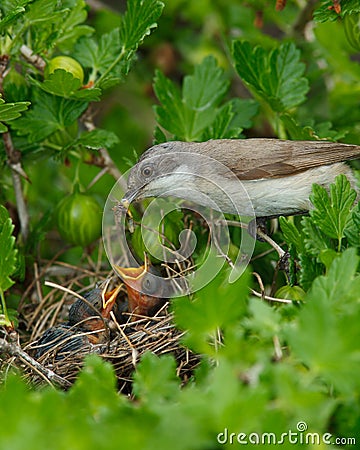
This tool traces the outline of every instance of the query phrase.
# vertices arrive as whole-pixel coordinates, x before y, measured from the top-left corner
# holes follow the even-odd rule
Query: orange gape
[[[78,299],[71,307],[69,311],[69,325],[75,326],[81,328],[82,330],[93,331],[104,329],[104,319],[110,319],[110,313],[113,308],[120,290],[121,288],[121,283],[119,286],[110,292],[106,292],[99,288],[95,288],[84,295],[84,299]],[[96,334],[88,336],[92,342],[97,341],[97,337]]]
[[[150,274],[147,263],[137,268],[122,268],[116,265],[116,269],[126,285],[128,296],[128,300],[129,312],[133,314],[132,321],[136,320],[138,316],[151,316],[153,312],[160,308],[164,302],[161,293],[161,284],[154,283],[152,279],[148,278]]]

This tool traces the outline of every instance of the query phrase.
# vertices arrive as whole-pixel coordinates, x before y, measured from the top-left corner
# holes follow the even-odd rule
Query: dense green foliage
[[[114,181],[154,139],[155,143],[173,139],[200,141],[215,138],[272,137],[294,139],[323,139],[360,144],[360,69],[359,62],[360,10],[359,1],[336,2],[328,1],[308,2],[290,1],[282,11],[275,10],[275,1],[179,0],[128,0],[122,13],[89,7],[84,0],[3,0],[0,5],[0,131],[3,137],[0,147],[0,325],[8,328],[17,325],[19,301],[32,275],[32,263],[60,254],[59,260],[81,264],[82,247],[94,239],[79,239],[69,250],[55,228],[58,203],[80,182],[86,192],[104,203]],[[315,448],[318,435],[322,448],[358,448],[360,441],[360,328],[360,210],[355,193],[345,176],[339,175],[329,193],[315,184],[310,198],[314,208],[307,217],[281,218],[274,237],[290,254],[286,273],[274,268],[278,259],[267,243],[257,242],[251,268],[234,284],[229,284],[226,268],[192,299],[186,297],[172,300],[175,323],[186,332],[182,343],[202,355],[201,364],[184,387],[176,374],[176,360],[171,356],[144,355],[134,372],[133,399],[118,394],[112,367],[95,356],[89,357],[74,386],[66,392],[51,388],[38,390],[28,387],[18,374],[4,374],[0,394],[0,448],[13,449],[200,449],[231,448],[230,433],[246,433],[238,438],[252,445],[258,439],[284,439],[284,448]],[[56,56],[70,56],[82,66],[84,79],[66,66],[46,71],[46,64]],[[269,303],[250,294],[259,278],[273,296],[290,303]],[[166,236],[176,244],[177,234],[183,227],[184,215],[177,211],[170,217]],[[231,228],[232,245],[238,246],[240,230]],[[141,255],[144,244],[134,234],[134,246]],[[205,252],[206,238],[201,239],[195,255]],[[94,260],[99,256],[91,245],[86,251]],[[202,226],[194,218],[194,231]]]

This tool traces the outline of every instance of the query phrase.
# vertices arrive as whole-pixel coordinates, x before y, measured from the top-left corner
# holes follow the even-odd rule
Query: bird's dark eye
[[[144,177],[148,178],[149,177],[153,174],[153,168],[150,166],[144,166],[141,171],[141,173]]]
[[[151,295],[155,294],[158,288],[158,281],[155,276],[151,275],[146,275],[144,279],[142,284],[142,288],[145,294],[147,294]]]

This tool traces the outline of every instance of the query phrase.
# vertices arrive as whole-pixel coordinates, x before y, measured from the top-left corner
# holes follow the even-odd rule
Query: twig
[[[258,228],[256,231],[257,235],[263,239],[265,241],[271,245],[278,254],[280,258],[280,259],[285,255],[285,251],[272,239],[265,233],[263,232]]]
[[[46,275],[47,271],[52,264],[58,259],[61,254],[67,250],[67,247],[65,246],[57,252],[49,262],[48,261],[45,267],[44,267],[39,275],[40,279],[45,273]],[[33,279],[23,293],[18,306],[19,311],[22,307],[25,300],[27,299],[35,285],[37,280]]]
[[[280,258],[280,259],[284,256],[286,252],[272,239],[258,228],[257,227],[256,233],[258,236],[271,245],[271,246],[278,254]],[[218,223],[226,223],[227,225],[239,227],[243,229],[248,229],[248,225],[241,222],[238,222],[234,220],[219,220]]]
[[[274,354],[275,361],[279,361],[282,359],[283,355],[279,338],[277,335],[274,335],[273,338],[274,350],[275,356]]]
[[[125,192],[127,189],[126,181],[122,178],[122,174],[119,170],[115,164],[106,148],[101,148],[98,150],[101,157],[101,159],[96,161],[96,165],[103,168],[119,182],[121,187]],[[90,117],[90,110],[88,109],[84,114],[81,119],[85,127],[88,131],[92,131],[96,129],[96,128],[93,122],[92,117]]]
[[[86,302],[86,300],[83,296],[72,290],[53,282],[49,281],[45,281],[44,284],[46,286],[52,287],[63,291],[82,300]]]
[[[119,13],[119,11],[115,9],[110,6],[99,0],[87,0],[87,3],[92,10],[94,11],[105,10],[113,12]]]
[[[86,191],[90,189],[92,187],[101,179],[103,175],[105,175],[108,171],[106,167],[104,167],[91,181],[87,186],[86,189]]]
[[[213,242],[220,256],[225,259],[225,260],[232,269],[236,268],[233,262],[229,256],[223,252],[219,243],[214,229],[212,234],[213,240]],[[212,228],[210,223],[210,229]]]
[[[307,24],[312,19],[312,15],[316,1],[317,0],[309,0],[305,2],[305,6],[304,7],[300,12],[293,26],[293,34],[298,35],[304,35],[304,31]]]
[[[275,302],[284,303],[292,303],[292,300],[286,299],[276,298],[269,296],[265,295],[265,288],[262,280],[259,274],[255,272],[253,272],[253,274],[257,280],[261,291],[261,294],[256,291],[252,289],[250,289],[251,293],[256,296],[264,300]]]
[[[23,194],[21,182],[21,175],[28,181],[30,181],[21,165],[21,153],[14,148],[10,133],[7,130],[2,136],[7,157],[7,163],[11,170],[13,184],[15,195],[18,214],[20,222],[21,233],[25,242],[28,235],[29,221],[29,217]],[[0,55],[0,94],[3,95],[3,82],[7,69],[9,58],[7,55]]]
[[[293,301],[288,299],[276,298],[265,295],[262,292],[260,293],[252,289],[250,289],[251,293],[255,296],[264,300],[272,302],[284,303],[291,304],[293,303]]]
[[[59,385],[63,387],[70,387],[72,384],[65,379],[61,377],[51,370],[45,367],[21,349],[18,345],[9,343],[5,339],[0,339],[0,351],[4,352],[12,356],[20,358],[23,362],[42,375],[52,386],[51,382],[54,382]]]
[[[25,173],[21,167],[20,160],[20,152],[16,151],[13,145],[10,133],[8,132],[4,132],[2,138],[3,136],[4,145],[7,156],[7,160],[8,164],[11,169],[12,178],[16,201],[16,205],[18,213],[20,224],[21,233],[23,237],[24,241],[26,241],[28,236],[29,228],[29,216],[24,197],[23,193],[21,180],[20,173],[27,179],[28,179]]]
[[[132,343],[125,333],[121,326],[118,323],[112,310],[110,313],[111,318],[114,322],[117,328],[121,335],[130,347],[132,356],[132,363],[134,367],[136,367],[138,358],[138,352],[136,348]]]
[[[257,280],[261,291],[264,296],[265,294],[265,288],[263,284],[263,282],[260,275],[258,273],[254,272],[252,274],[254,275]]]
[[[27,45],[23,45],[20,47],[20,51],[23,57],[36,68],[40,71],[43,72],[45,68],[46,64],[46,63],[43,59],[43,58],[38,55],[33,53],[32,49],[26,46]]]

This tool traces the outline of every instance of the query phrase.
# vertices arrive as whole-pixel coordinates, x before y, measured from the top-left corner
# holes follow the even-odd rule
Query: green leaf
[[[360,338],[360,331],[357,324],[360,319],[360,306],[359,276],[354,277],[359,260],[354,249],[348,249],[340,257],[335,259],[326,277],[320,277],[315,281],[304,306],[299,315],[299,322],[297,328],[287,331],[287,338],[294,353],[308,368],[314,377],[323,377],[327,382],[332,383],[337,390],[346,394],[350,395],[355,386],[359,387],[359,379],[353,375],[360,370],[360,363],[358,343]]]
[[[162,131],[160,127],[156,126],[154,132],[154,140],[153,144],[155,145],[166,142],[167,140],[165,133]]]
[[[16,271],[17,255],[17,249],[15,249],[15,237],[11,235],[14,229],[10,216],[4,220],[7,213],[6,209],[0,205],[1,217],[2,223],[0,226],[0,291],[4,292],[12,286],[15,282],[9,277]]]
[[[334,4],[333,0],[328,0],[323,2],[319,7],[315,9],[314,14],[314,21],[321,23],[328,21],[335,21],[339,19],[339,14],[337,14],[333,8],[331,8]],[[341,11],[340,16],[342,17],[347,14],[360,13],[360,6],[358,0],[348,0],[345,2],[341,2]]]
[[[99,410],[99,406],[106,402],[107,408],[116,407],[117,401],[115,394],[114,388],[116,384],[116,380],[113,366],[108,362],[103,361],[98,355],[88,355],[85,359],[84,366],[71,390],[69,401],[77,404],[86,406],[89,416],[97,414]],[[96,382],[96,389],[89,389],[89,386],[94,385]]]
[[[5,103],[5,101],[0,97],[0,132],[6,132],[7,128],[2,122],[8,122],[16,119],[22,115],[20,113],[28,109],[30,102]]]
[[[101,129],[96,129],[89,132],[83,132],[80,137],[74,144],[80,144],[92,149],[109,148],[119,142],[119,140],[116,134],[110,131],[105,130]]]
[[[160,16],[164,7],[163,3],[157,0],[127,0],[127,9],[125,14],[122,19],[120,29],[120,40],[123,48],[129,51],[136,51],[136,50],[146,36],[150,34],[153,28],[157,26],[156,21]]]
[[[100,88],[80,89],[81,81],[73,76],[70,72],[62,69],[57,69],[41,83],[32,78],[33,84],[48,93],[70,99],[89,101],[99,101],[101,92]]]
[[[164,355],[159,357],[150,352],[146,352],[142,357],[134,374],[134,384],[133,386],[135,395],[143,401],[149,403],[156,402],[157,404],[165,400],[172,400],[180,393],[180,381],[176,374],[176,363],[174,357],[171,355]],[[158,383],[160,379],[162,383]]]
[[[351,216],[351,220],[349,220],[345,229],[344,233],[350,245],[356,247],[360,247],[360,202],[359,202],[352,211]]]
[[[4,11],[4,14],[0,22],[0,33],[8,27],[19,18],[19,16],[25,12],[25,6],[33,0],[12,1],[4,0],[0,6],[0,10]]]
[[[320,292],[326,296],[326,301],[331,302],[337,309],[347,308],[349,305],[352,309],[357,307],[354,301],[360,294],[356,293],[354,298],[350,293],[353,283],[357,286],[360,279],[356,272],[357,272],[357,263],[359,258],[356,254],[356,250],[352,248],[348,248],[343,254],[336,258],[334,258],[327,275],[318,277],[313,284],[311,293],[314,298]],[[347,299],[347,305],[345,299]]]
[[[274,111],[281,112],[287,111],[303,102],[307,93],[309,88],[307,79],[303,76],[305,69],[305,65],[300,62],[300,52],[293,43],[284,43],[269,53],[268,50],[259,46],[252,48],[249,42],[245,41],[235,41],[233,45],[233,55],[237,72],[249,88],[251,89],[255,96],[259,97],[266,101]]]
[[[288,244],[292,244],[295,246],[296,250],[299,254],[305,252],[304,235],[302,232],[297,229],[293,222],[292,218],[279,217],[279,223],[284,236],[285,240]]]
[[[184,113],[184,107],[182,101],[180,90],[167,78],[160,71],[156,71],[154,83],[154,90],[157,97],[161,104],[161,106],[155,106],[154,108],[156,115],[157,122],[164,128],[177,137],[182,137],[184,132],[183,124],[185,120]]]
[[[251,118],[258,112],[258,104],[256,101],[248,99],[242,99],[234,98],[218,109],[215,119],[211,125],[205,130],[202,136],[201,140],[232,138],[238,138],[244,128],[250,128],[252,124]]]
[[[37,54],[44,52],[51,54],[55,48],[60,49],[65,53],[69,53],[74,45],[76,39],[83,35],[91,33],[92,29],[85,25],[78,25],[86,19],[87,15],[84,0],[65,0],[57,2],[50,0],[37,0],[29,2],[24,11],[12,25],[9,33],[13,38],[11,45],[11,54],[18,59],[19,50],[20,46],[25,43],[30,46],[34,53]],[[28,39],[23,37],[28,35]]]
[[[344,138],[348,132],[345,130],[339,131],[332,129],[333,124],[331,122],[327,121],[328,122],[323,122],[315,124],[314,127],[316,131],[317,137],[318,135],[320,139],[325,140],[323,139],[330,141],[338,141]]]
[[[346,135],[346,131],[339,132],[332,129],[332,125],[331,122],[325,122],[318,124],[314,126],[302,126],[297,123],[293,117],[289,114],[281,114],[280,118],[286,130],[288,136],[293,140],[312,140],[325,139],[329,141],[336,141],[342,139]]]
[[[330,197],[324,187],[317,185],[313,185],[313,190],[310,199],[315,207],[310,213],[311,218],[321,231],[331,238],[338,239],[338,249],[340,251],[341,241],[344,236],[344,231],[350,216],[351,209],[356,197],[356,191],[351,188],[350,184],[345,175],[341,174],[335,178],[335,182],[330,187]]]
[[[215,139],[234,138],[239,137],[243,128],[234,129],[229,132],[229,126],[234,116],[232,105],[229,101],[224,105],[218,109],[218,112],[212,124],[203,132],[202,137],[203,140]]]
[[[200,140],[205,129],[211,125],[216,119],[218,112],[217,108],[229,88],[229,82],[224,74],[222,69],[218,67],[215,58],[208,56],[201,63],[195,67],[193,75],[187,75],[184,80],[182,92],[168,79],[164,75],[157,71],[154,83],[154,91],[161,104],[155,107],[156,114],[158,123],[177,138],[187,141],[193,141]],[[224,126],[228,126],[233,116],[230,110],[225,108],[220,112],[225,118],[224,123],[220,123],[217,127],[219,133],[223,130]]]
[[[261,300],[253,298],[249,300],[249,304],[248,308],[250,315],[250,317],[245,318],[243,322],[244,326],[253,333],[255,333],[262,338],[267,339],[272,339],[274,335],[278,335],[280,328],[280,316],[279,312]]]
[[[150,34],[152,29],[156,27],[156,20],[160,17],[164,4],[157,0],[129,0],[127,3],[127,8],[126,12],[122,18],[120,27],[115,29],[101,37],[99,43],[92,39],[83,39],[76,45],[74,57],[85,67],[91,67],[92,73],[90,76],[90,80],[94,81],[96,87],[106,88],[120,81],[123,75],[126,75],[129,69],[131,60],[138,47],[146,36]],[[96,77],[100,74],[99,78]]]
[[[307,253],[303,253],[299,255],[301,270],[299,280],[300,278],[300,283],[304,290],[308,290],[311,286],[315,278],[324,273],[324,268],[323,264],[319,263],[314,256],[311,256]]]
[[[207,127],[214,119],[214,113],[213,108],[219,104],[228,90],[229,86],[229,82],[225,77],[222,69],[218,67],[215,58],[207,56],[200,65],[195,66],[194,74],[186,76],[183,83],[182,95],[183,99],[186,124],[186,140],[194,140],[198,139],[203,129]]]
[[[120,36],[119,28],[115,28],[110,32],[102,35],[98,42],[93,38],[86,38],[80,39],[74,50],[74,58],[80,62],[83,67],[91,68],[93,71],[101,74],[106,71],[116,58],[121,51]]]
[[[56,131],[61,130],[72,124],[84,112],[87,107],[88,103],[63,98],[40,92],[36,96],[31,109],[22,117],[16,121],[13,125],[20,135],[28,135],[29,142],[36,142],[41,141]]]
[[[245,99],[235,98],[230,101],[234,115],[231,122],[230,121],[229,129],[236,129],[240,128],[245,129],[252,127],[253,123],[252,118],[258,113],[259,107],[259,103],[252,99]]]
[[[288,136],[290,138],[293,140],[317,140],[318,138],[315,133],[315,130],[309,126],[301,127],[290,114],[281,114],[280,118],[284,126]]]
[[[1,228],[9,217],[9,215],[8,211],[4,206],[0,205],[0,228]]]
[[[229,271],[223,270],[220,274],[204,288],[199,291],[193,301],[186,297],[173,300],[173,307],[175,315],[175,323],[182,329],[188,330],[185,339],[186,344],[199,351],[212,354],[213,352],[208,343],[209,337],[214,335],[218,328],[229,326],[243,315],[246,309],[247,305],[249,278],[249,273],[245,272],[236,283],[229,284],[228,279]]]
[[[70,11],[68,15],[62,23],[61,28],[61,34],[57,40],[57,46],[62,52],[66,53],[73,49],[74,45],[81,37],[90,35],[94,32],[93,28],[87,25],[81,25],[87,18],[87,6],[85,0],[76,0],[74,1],[70,0],[71,6]]]
[[[340,255],[334,250],[330,249],[326,249],[321,251],[318,257],[319,261],[320,261],[324,264],[327,269],[329,269],[335,258],[336,258]]]
[[[307,252],[311,255],[317,257],[321,251],[334,248],[334,243],[320,228],[311,217],[304,217],[302,220],[303,231],[305,235],[305,247]]]
[[[61,17],[63,17],[65,9],[56,10],[58,5],[51,0],[37,0],[36,2],[31,2],[24,17],[25,21],[32,25],[33,25],[45,22],[49,24],[53,21]]]
[[[60,32],[61,25],[64,18],[69,13],[69,9],[65,8],[62,2],[55,2],[51,0],[36,0],[27,5],[26,10],[19,21],[16,24],[16,29],[14,30],[17,34],[15,41],[12,46],[12,54],[16,55],[19,47],[23,42],[20,41],[20,36],[24,36],[25,33],[31,33],[31,48],[35,54],[41,53],[43,51],[52,48]]]

